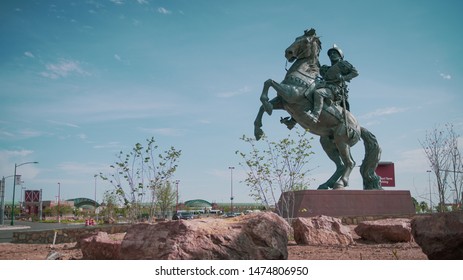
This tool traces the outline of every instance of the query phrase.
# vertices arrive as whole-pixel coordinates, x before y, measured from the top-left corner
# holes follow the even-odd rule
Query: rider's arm
[[[350,80],[358,76],[359,74],[355,67],[353,65],[346,61],[343,61],[343,68],[344,68],[342,72],[343,79],[348,82],[350,82]]]

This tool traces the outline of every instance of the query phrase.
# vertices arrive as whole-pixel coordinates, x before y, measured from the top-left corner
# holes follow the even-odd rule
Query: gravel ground
[[[393,260],[397,259],[402,260],[427,260],[426,255],[422,252],[420,247],[414,242],[408,243],[388,243],[382,244],[370,243],[357,239],[355,245],[345,246],[301,246],[292,241],[288,245],[288,259],[291,260]],[[59,254],[59,259],[68,260],[78,260],[82,259],[82,253],[80,249],[76,247],[76,243],[58,244],[54,246],[42,244],[28,244],[0,243],[0,260],[44,260],[55,251]]]

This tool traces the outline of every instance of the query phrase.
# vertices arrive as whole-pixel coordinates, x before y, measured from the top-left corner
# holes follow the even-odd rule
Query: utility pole
[[[20,181],[20,179],[18,180],[16,172],[17,171],[17,167],[19,167],[26,164],[38,164],[38,162],[24,162],[26,163],[16,164],[15,163],[14,175],[13,192],[12,206],[11,215],[12,213],[11,220],[11,226],[14,226],[15,210],[15,204],[14,206],[15,200],[15,195],[16,181]]]
[[[178,211],[178,200],[179,196],[178,185],[180,181],[178,180],[175,181],[176,185],[176,214]]]
[[[42,189],[40,189],[39,206],[39,220],[42,221],[43,210],[42,195]]]
[[[229,167],[231,174],[231,188],[230,205],[230,212],[233,213],[234,213],[233,204],[233,198],[234,200],[233,193],[233,169],[236,167]]]
[[[95,173],[94,177],[95,181],[94,190],[94,202],[95,212],[97,223],[98,221],[97,206],[96,189],[97,191],[97,176]]]
[[[5,178],[4,176],[0,182],[0,225],[4,225],[4,207],[5,187]]]
[[[57,216],[58,220],[58,223],[60,223],[60,184],[58,181],[58,202],[57,206],[58,218]]]

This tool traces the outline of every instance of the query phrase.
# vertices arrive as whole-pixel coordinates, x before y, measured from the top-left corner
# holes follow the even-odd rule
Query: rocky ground
[[[288,245],[289,260],[393,260],[397,259],[402,260],[426,260],[427,258],[416,243],[375,244],[362,242],[361,241],[354,245],[345,247],[327,246],[299,246],[292,242]],[[81,250],[75,247],[75,243],[61,244],[53,246],[41,244],[24,244],[0,243],[0,260],[45,260],[53,252],[59,252],[60,259],[69,260],[77,260],[82,259],[82,254]]]
[[[355,241],[355,245],[345,246],[302,246],[298,245],[293,241],[288,242],[288,260],[393,260],[397,259],[402,260],[426,260],[427,256],[423,253],[421,249],[415,242],[403,243],[384,243],[380,244],[364,241],[352,231],[352,235]],[[77,260],[82,259],[82,253],[80,249],[76,247],[76,243],[58,244],[54,246],[43,244],[26,244],[0,243],[0,260],[44,260],[48,257],[54,257],[59,256],[59,259],[68,260]],[[56,251],[59,255],[51,254]]]
[[[295,244],[289,244],[288,249],[289,254],[288,259],[293,260],[397,260],[427,260],[427,256],[422,251],[420,247],[415,242],[409,243],[377,244],[363,242],[357,240],[355,245],[345,247],[327,246],[299,246]]]

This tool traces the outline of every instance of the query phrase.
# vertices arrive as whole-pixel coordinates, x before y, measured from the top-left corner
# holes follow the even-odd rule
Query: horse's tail
[[[364,142],[365,150],[365,156],[361,165],[360,170],[361,175],[363,179],[363,187],[365,190],[378,189],[382,189],[380,183],[380,178],[375,171],[378,165],[381,155],[381,149],[375,136],[369,131],[365,128],[361,126],[361,137]]]

